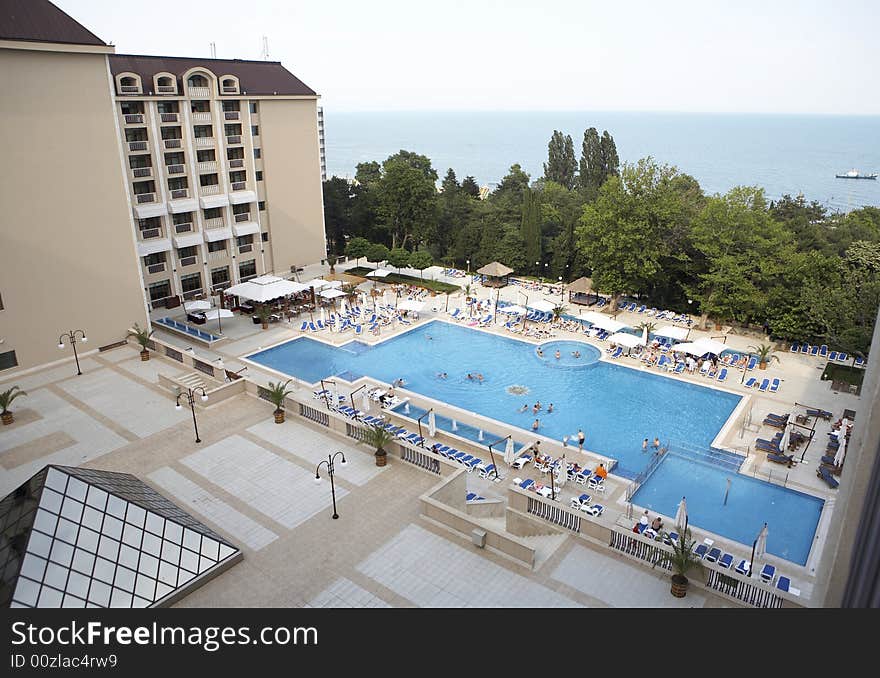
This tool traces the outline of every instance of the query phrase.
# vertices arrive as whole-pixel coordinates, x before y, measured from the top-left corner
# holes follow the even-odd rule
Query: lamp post
[[[689,311],[689,316],[693,315],[692,314],[691,310],[693,301],[693,299],[689,298],[688,297]],[[686,341],[688,340],[691,329],[692,323],[688,325],[688,328],[685,340]]]
[[[560,305],[564,304],[564,289],[563,280],[562,276],[558,276],[558,280],[560,288]]]
[[[77,376],[82,374],[80,367],[76,346],[77,340],[77,333],[81,334],[81,339],[79,340],[83,343],[87,343],[87,338],[85,332],[82,330],[72,330],[67,333],[62,333],[59,338],[58,347],[59,349],[63,349],[64,345],[63,341],[66,336],[73,349],[77,368]]]
[[[470,263],[470,259],[467,259],[466,262],[467,267],[467,271],[468,277],[470,273],[469,269]]]
[[[205,402],[208,400],[208,396],[204,388],[200,386],[193,388],[187,388],[187,392],[182,392],[177,395],[175,409],[181,410],[182,406],[180,400],[182,396],[186,396],[187,400],[192,412],[193,421],[196,439],[195,442],[198,443],[202,442],[199,436],[195,411],[194,407],[195,399],[195,395],[200,392],[202,401]]]
[[[555,485],[554,474],[554,470],[551,466],[548,473],[550,477],[551,485],[551,499],[554,500],[556,499]]]
[[[493,442],[488,445],[488,449],[490,456],[491,462],[493,466],[494,474],[496,479],[499,477],[498,472],[498,467],[494,460],[493,447],[501,442],[506,442],[511,436],[509,435]]]
[[[335,496],[335,485],[334,481],[335,469],[334,463],[337,456],[343,457],[339,465],[344,466],[347,464],[343,451],[339,451],[334,454],[328,456],[327,460],[319,462],[316,468],[315,481],[318,485],[322,480],[319,473],[321,466],[326,464],[331,484],[331,492],[333,508],[333,512],[332,519],[339,519],[336,507]]]
[[[417,422],[419,434],[419,440],[420,438],[419,446],[424,448],[425,446],[424,442],[424,438],[422,430],[422,419],[427,416],[432,412],[433,408],[431,408],[422,415],[418,417]]]

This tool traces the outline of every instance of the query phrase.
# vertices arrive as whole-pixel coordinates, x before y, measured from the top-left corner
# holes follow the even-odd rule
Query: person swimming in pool
[[[536,352],[539,357],[543,357],[543,351],[541,347],[536,348]]]
[[[523,413],[527,411],[529,409],[529,405],[526,403],[520,408],[518,409],[519,413]]]
[[[555,359],[559,360],[561,357],[561,353],[559,349],[558,348],[555,352]]]
[[[437,377],[441,379],[447,379],[448,375],[446,372],[441,372],[437,374]]]
[[[576,358],[580,358],[580,351],[576,350],[571,352],[571,355]]]
[[[554,404],[550,403],[547,410],[548,413],[552,413],[553,411],[553,405]]]

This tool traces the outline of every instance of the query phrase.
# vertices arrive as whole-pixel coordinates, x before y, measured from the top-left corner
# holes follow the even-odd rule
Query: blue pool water
[[[633,496],[633,503],[668,516],[674,516],[682,496],[687,498],[689,524],[750,546],[763,526],[764,522],[768,523],[767,552],[803,566],[807,560],[824,503],[822,499],[736,473],[718,466],[688,459],[670,452]],[[728,478],[732,481],[725,506],[724,500]],[[745,551],[734,556],[749,558],[751,553]]]
[[[348,377],[364,375],[389,383],[403,377],[406,389],[524,429],[523,437],[528,438],[537,415],[540,435],[560,440],[566,435],[575,438],[579,427],[586,435],[586,448],[618,460],[617,473],[634,477],[648,462],[650,455],[641,451],[643,438],[680,441],[697,448],[707,448],[740,400],[740,396],[603,361],[595,364],[596,348],[582,342],[564,342],[566,367],[552,357],[559,342],[547,342],[543,359],[537,355],[535,345],[436,320],[365,350],[360,342],[338,348],[305,337],[250,355],[252,361],[312,383],[330,376],[346,373]],[[467,379],[466,374],[483,374],[484,382]],[[530,407],[538,400],[543,406],[536,416]],[[581,350],[580,360],[570,355],[573,350]],[[548,404],[554,404],[554,412],[547,414]],[[437,376],[442,372],[449,374],[446,380]],[[519,411],[524,404],[530,406],[526,412]]]

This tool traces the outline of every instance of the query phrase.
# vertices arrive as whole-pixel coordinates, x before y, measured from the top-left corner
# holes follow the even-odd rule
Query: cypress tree
[[[541,257],[540,204],[535,194],[530,188],[526,187],[523,192],[522,213],[522,222],[520,231],[525,247],[527,266],[530,268],[535,266],[534,262],[540,261]]]
[[[563,136],[560,131],[554,130],[548,146],[548,162],[544,164],[544,175],[546,179],[560,184],[569,189],[573,187],[577,167],[577,163],[572,140],[570,135]]]
[[[615,143],[613,137],[606,131],[603,132],[600,144],[602,163],[604,172],[603,183],[609,176],[617,176],[619,173],[619,159]]]
[[[579,185],[590,200],[594,199],[604,179],[604,165],[601,147],[601,141],[596,128],[590,127],[585,131],[580,162]]]

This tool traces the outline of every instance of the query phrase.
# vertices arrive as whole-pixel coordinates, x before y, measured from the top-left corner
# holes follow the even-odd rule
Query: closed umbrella
[[[557,472],[557,487],[562,488],[565,484],[567,480],[567,466],[566,457],[563,455],[559,462],[559,466]]]
[[[324,307],[321,307],[320,312],[320,320],[323,325],[325,322],[325,311]]]
[[[787,424],[784,430],[784,434],[780,443],[780,448],[783,453],[788,449],[790,443],[791,433],[792,428],[790,424]]]
[[[364,412],[370,412],[370,400],[366,389],[363,389],[361,397],[361,410]]]
[[[839,436],[839,446],[834,458],[834,465],[838,467],[842,465],[845,458],[847,442],[845,436]]]
[[[515,460],[514,443],[512,437],[508,437],[505,447],[504,456],[504,460],[508,465],[512,465]]]
[[[643,327],[642,342],[643,346],[648,344],[649,335],[648,328],[646,325],[645,327]]]
[[[688,517],[687,512],[687,506],[685,497],[682,497],[682,499],[679,503],[675,517],[675,524],[681,534],[682,538],[684,538],[684,534],[687,528]]]
[[[332,406],[335,408],[339,406],[339,397],[338,388],[335,382],[331,386]]]
[[[435,414],[433,410],[431,410],[428,416],[428,421],[429,437],[434,438],[436,434],[436,421]]]
[[[759,559],[765,556],[767,546],[768,526],[766,522],[758,535],[755,545],[754,559]]]

